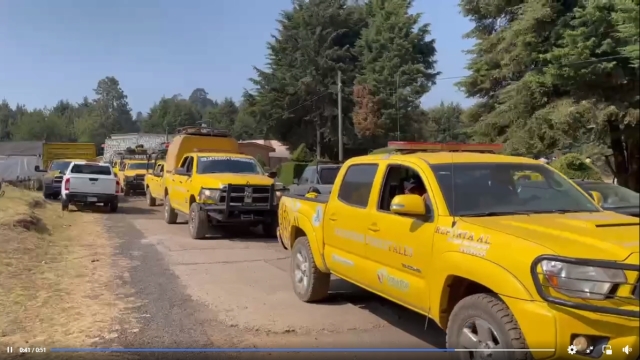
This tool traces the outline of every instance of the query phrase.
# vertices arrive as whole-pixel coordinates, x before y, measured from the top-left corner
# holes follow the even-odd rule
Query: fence
[[[2,189],[4,185],[10,185],[14,187],[26,190],[33,191],[42,191],[43,185],[42,177],[18,177],[11,180],[4,179],[0,179],[0,196],[4,196],[4,191]]]

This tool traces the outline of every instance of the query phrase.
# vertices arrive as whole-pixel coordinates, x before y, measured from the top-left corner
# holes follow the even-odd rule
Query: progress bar
[[[474,351],[491,352],[555,352],[555,349],[449,349],[427,348],[328,348],[50,348],[49,351],[54,352],[81,353],[79,352],[111,352],[115,353],[130,352],[231,352],[274,353],[295,352],[334,353],[338,352],[342,353],[365,352],[476,352]]]

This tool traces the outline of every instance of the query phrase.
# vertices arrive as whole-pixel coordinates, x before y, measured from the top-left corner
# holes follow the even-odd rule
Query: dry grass
[[[100,220],[105,215],[80,212],[63,213],[57,203],[43,202],[40,194],[5,186],[5,197],[0,198],[0,284],[0,349],[9,346],[78,347],[90,347],[94,341],[112,336],[116,317],[125,307],[124,301],[118,294],[117,284],[112,271],[112,246]]]

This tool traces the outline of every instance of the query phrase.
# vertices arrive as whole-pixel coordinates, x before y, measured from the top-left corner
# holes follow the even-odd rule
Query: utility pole
[[[342,88],[341,81],[341,73],[342,72],[338,71],[337,79],[338,89],[338,122],[339,150],[339,161],[342,162],[343,160],[343,130],[342,107],[342,99],[341,92]]]
[[[397,126],[397,141],[400,141],[400,122],[398,105],[399,91],[399,71],[396,76],[396,94],[395,92],[396,100],[396,108]]]

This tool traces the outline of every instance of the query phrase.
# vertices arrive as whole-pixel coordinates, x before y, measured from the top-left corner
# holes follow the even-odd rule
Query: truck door
[[[175,209],[188,214],[188,203],[187,182],[191,175],[193,167],[193,156],[184,156],[179,167],[185,170],[190,175],[178,175],[174,173],[171,179],[171,183],[170,198],[171,204]]]
[[[159,163],[161,164],[157,164],[151,175],[149,184],[151,195],[157,198],[161,198],[162,192],[161,186],[164,169],[164,164]]]
[[[325,242],[325,259],[330,269],[338,275],[359,284],[362,277],[363,272],[371,271],[370,266],[365,260],[366,256],[366,234],[370,219],[371,211],[369,207],[371,195],[379,168],[377,163],[359,163],[348,166],[338,188],[332,194],[327,206],[323,222]]]
[[[426,177],[420,168],[407,161],[388,161],[384,166],[384,178],[381,191],[375,193],[373,200],[375,204],[367,223],[367,258],[376,263],[377,268],[373,285],[373,289],[400,300],[408,306],[428,312],[429,301],[427,280],[431,267],[431,256],[437,213],[433,207],[432,194]],[[390,211],[390,205],[394,196],[405,193],[405,188],[421,183],[426,187],[425,205],[428,210],[428,216],[409,216],[395,214]]]

